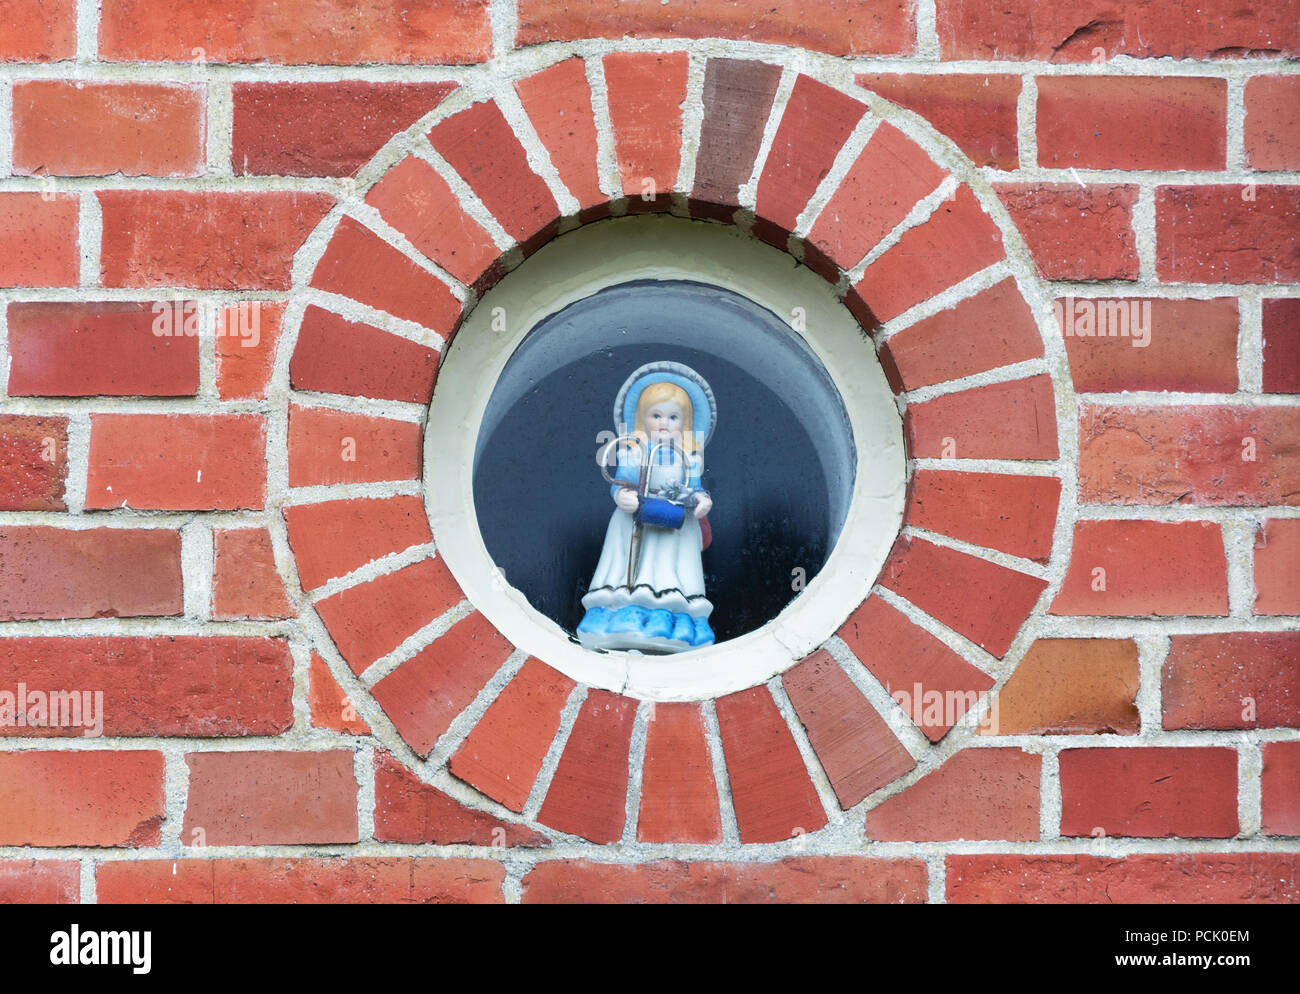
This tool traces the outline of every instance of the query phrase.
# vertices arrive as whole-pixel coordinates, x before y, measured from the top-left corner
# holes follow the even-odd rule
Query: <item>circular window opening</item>
[[[651,700],[695,700],[745,689],[773,677],[824,643],[865,599],[901,526],[905,489],[905,455],[898,409],[869,340],[827,283],[787,255],[732,228],[655,214],[592,223],[553,240],[486,292],[443,354],[425,433],[425,499],[437,549],[470,601],[512,644],[585,684]],[[668,645],[613,644],[590,638],[591,594],[611,536],[619,490],[631,487],[647,524],[690,535],[710,632],[693,642],[675,629]],[[649,403],[675,402],[650,382],[674,377],[684,390],[676,409],[693,422],[674,435],[683,467],[703,467],[696,477],[684,469],[668,493],[652,465],[645,490],[620,456],[602,469],[597,455],[610,439],[649,424]],[[628,547],[615,571],[640,562]],[[696,607],[694,587],[678,582],[683,597]],[[678,555],[675,581],[691,572]],[[661,547],[692,550],[691,540]],[[640,556],[659,555],[643,540]]]
[[[843,526],[850,505],[856,458],[848,415],[832,380],[808,345],[772,312],[723,287],[695,282],[642,280],[606,288],[547,317],[531,330],[509,360],[491,395],[478,436],[473,475],[475,512],[487,551],[510,584],[568,633],[577,633],[593,599],[618,604],[621,587],[643,624],[651,611],[690,610],[667,591],[686,583],[686,597],[712,606],[700,608],[717,644],[749,632],[775,618],[818,575]],[[666,524],[636,523],[631,512],[619,512],[598,465],[599,454],[615,436],[647,428],[613,409],[619,389],[636,370],[666,363],[686,368],[708,385],[717,416],[706,445],[697,437],[702,488],[711,501],[697,540],[685,515],[674,515]],[[640,542],[631,592],[620,575],[604,598],[588,598],[606,542],[613,544],[604,573],[623,573]],[[687,544],[702,545],[703,591],[694,592],[675,564],[661,569],[655,559],[685,557]],[[667,465],[670,477],[688,482],[690,462],[671,450],[658,452],[653,462]],[[637,469],[643,449],[624,445],[623,464]],[[630,648],[640,641],[626,632],[605,637]],[[651,637],[641,648],[653,652],[663,644]],[[651,371],[642,378],[665,383]]]

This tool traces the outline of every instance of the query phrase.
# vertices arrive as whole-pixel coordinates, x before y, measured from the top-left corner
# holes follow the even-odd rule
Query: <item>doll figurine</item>
[[[598,564],[583,603],[586,612],[576,631],[580,644],[593,649],[637,651],[656,654],[680,652],[712,644],[715,636],[708,620],[713,607],[705,595],[702,556],[712,499],[701,487],[702,453],[716,422],[716,405],[709,384],[691,368],[675,362],[654,362],[638,368],[623,385],[615,404],[614,421],[624,432],[602,450],[602,466],[615,504]],[[608,452],[618,449],[617,472],[611,477],[608,471]]]

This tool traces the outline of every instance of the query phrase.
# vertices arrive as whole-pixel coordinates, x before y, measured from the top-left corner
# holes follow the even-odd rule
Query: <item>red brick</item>
[[[409,155],[389,170],[367,195],[366,202],[378,210],[387,222],[407,237],[414,247],[457,279],[469,286],[479,285],[495,273],[499,252],[487,231],[467,214],[447,182],[426,161]]]
[[[1092,615],[1125,617],[1160,616],[1225,616],[1228,612],[1226,557],[1220,525],[1205,521],[1168,522],[1131,520],[1094,520],[1075,523],[1070,564],[1059,592],[1051,604],[1050,613],[1058,615]]]
[[[927,895],[927,870],[920,859],[880,859],[851,856],[801,856],[770,862],[684,862],[664,860],[630,865],[573,859],[541,861],[523,877],[523,904],[613,903],[626,904],[833,904],[872,904],[925,903]]]
[[[427,404],[431,398],[438,365],[438,354],[435,350],[363,323],[355,322],[310,305],[305,311],[289,370],[291,385],[295,389]]]
[[[744,59],[711,58],[706,63],[703,93],[704,112],[695,164],[692,204],[695,213],[726,221],[740,204],[739,188],[750,180],[781,76],[780,66]]]
[[[1300,742],[1265,742],[1262,747],[1261,802],[1262,820],[1261,831],[1267,835],[1300,836]]]
[[[282,734],[293,726],[293,662],[284,639],[243,636],[23,637],[0,639],[0,688],[14,692],[21,681],[32,691],[102,692],[102,734],[113,736],[171,736],[212,737]],[[83,736],[87,712],[82,711],[82,728],[0,728],[0,734]]]
[[[1120,184],[1036,183],[996,183],[995,189],[1025,241],[1041,277],[1050,280],[1137,280],[1140,271],[1132,216],[1138,199],[1138,187]]]
[[[646,195],[652,200],[675,189],[681,159],[682,107],[687,97],[688,53],[619,52],[606,55],[602,61],[606,82],[608,106],[616,156],[625,196],[640,202]]]
[[[4,0],[0,5],[0,62],[46,62],[74,58],[77,46],[76,37],[77,9],[74,0]]]
[[[1234,58],[1249,55],[1300,54],[1300,32],[1286,7],[1251,8],[1225,0],[1206,0],[1195,7],[1161,4],[1118,5],[1100,0],[1064,5],[1047,5],[1029,0],[939,0],[936,17],[942,59],[1045,60],[1055,62],[1095,62],[1099,48],[1107,60],[1122,55],[1140,58],[1168,56],[1179,59]]]
[[[829,281],[837,282],[841,273],[851,270],[891,231],[901,222],[918,202],[937,188],[946,174],[921,148],[890,124],[881,122],[817,218],[809,234],[805,255],[806,264]],[[881,183],[880,176],[891,176],[891,183]]]
[[[914,473],[909,493],[905,522],[912,527],[921,528],[977,545],[1045,563],[1050,556],[1061,486],[1056,477],[1022,476],[1001,474],[949,472],[923,469]]]
[[[1267,393],[1300,393],[1300,298],[1282,298],[1262,301],[1263,361],[1263,391]]]
[[[505,876],[504,864],[498,861],[444,858],[293,857],[289,858],[114,861],[100,863],[97,869],[97,896],[99,903],[274,904],[485,904],[504,903],[501,887]]]
[[[994,680],[877,596],[870,596],[851,616],[837,634],[847,643],[857,657],[903,708],[910,718],[932,742],[937,742],[975,704],[981,694],[993,686]],[[945,702],[945,707],[933,707],[935,700]]]
[[[1237,390],[1238,305],[1236,297],[1221,297],[1205,300],[1138,297],[1087,298],[1068,296],[1053,302],[1058,326],[1063,336],[1076,391],[1117,392],[1132,390],[1233,393]]]
[[[0,752],[0,846],[23,846],[146,847],[159,845],[164,814],[164,759],[159,751],[110,750],[78,750],[60,752],[40,751]]]
[[[606,845],[620,840],[624,829],[630,741],[637,708],[636,700],[593,688],[583,704],[568,739],[537,820],[548,827]]]
[[[1191,405],[1151,407],[1082,405],[1080,409],[1079,501],[1112,504],[1247,506],[1300,503],[1300,450],[1295,441],[1300,435],[1300,406],[1270,407]]]
[[[10,360],[9,396],[194,396],[199,388],[199,339],[171,326],[175,312],[170,305],[112,301],[88,303],[53,301],[11,303],[8,308]],[[184,302],[181,307],[191,307],[189,318],[195,302]],[[178,334],[156,334],[155,327],[161,330]]]
[[[97,528],[78,530],[41,526],[0,526],[0,620],[17,620],[116,617],[175,616],[183,612],[179,532],[162,529]]]
[[[348,499],[284,507],[284,515],[303,590],[312,590],[329,580],[346,575],[378,559],[433,540],[422,500],[414,495],[388,498]]]
[[[1042,374],[1027,379],[1002,382],[946,394],[929,401],[907,406],[905,422],[911,456],[920,458],[1050,460],[1058,457],[1055,396],[1050,376]]]
[[[30,904],[80,904],[80,862],[76,860],[14,860],[0,860],[0,905]]]
[[[1173,636],[1162,672],[1163,727],[1167,729],[1243,729],[1281,727],[1300,727],[1300,632],[1242,632]]]
[[[219,328],[225,329],[226,334],[216,337],[216,385],[221,400],[265,398],[271,378],[280,337],[282,333],[285,304],[266,301],[248,301],[230,305],[218,313]]]
[[[78,285],[80,272],[79,197],[75,195],[13,192],[0,193],[0,241],[7,248],[0,262],[0,287],[49,287]]]
[[[1300,281],[1300,185],[1228,185],[1162,186],[1156,188],[1156,272],[1160,281],[1178,283],[1213,283],[1226,282],[1260,284]]]
[[[496,103],[489,101],[476,104],[438,123],[428,135],[430,142],[465,181],[506,231],[529,251],[547,239],[560,212],[548,185],[529,166],[524,148]]]
[[[549,845],[547,837],[518,824],[499,820],[484,812],[467,808],[447,794],[425,783],[384,750],[377,750],[375,757],[375,838],[380,841],[414,844],[495,846],[500,847],[532,847]]]
[[[534,128],[546,149],[562,180],[584,209],[603,203],[605,196],[600,186],[597,161],[597,138],[591,92],[583,59],[574,57],[563,61],[515,83],[515,89]]]
[[[454,82],[413,83],[399,82],[333,81],[325,82],[235,82],[232,87],[233,125],[231,164],[236,175],[351,176],[367,163],[393,135],[411,126],[457,88]]]
[[[0,415],[0,511],[57,511],[66,509],[65,497],[68,445],[68,419],[64,417],[46,417],[15,415]]]
[[[857,84],[925,118],[942,135],[952,140],[975,165],[1010,170],[1018,169],[1018,101],[1022,86],[1020,76],[988,74],[921,74],[869,73],[856,76]]]
[[[904,233],[899,241],[871,264],[850,292],[849,307],[869,326],[891,320],[913,306],[1004,258],[1001,233],[967,186],[960,186],[953,197],[941,203],[929,219]]]
[[[296,617],[297,613],[288,599],[284,584],[278,572],[269,531],[264,528],[214,529],[213,618],[217,620],[275,620]]]
[[[782,683],[806,731],[810,743],[830,781],[842,809],[847,810],[912,769],[916,763],[885,722],[827,651],[822,648],[785,673]]]
[[[793,231],[799,215],[830,170],[838,153],[866,112],[865,104],[801,73],[796,80],[757,184],[755,212],[760,220],[754,231],[782,248],[786,242],[782,233]]]
[[[426,648],[404,663],[373,687],[372,693],[408,745],[422,756],[427,756],[455,718],[469,706],[514,649],[481,614],[475,612],[458,622]]]
[[[965,553],[935,545],[922,539],[900,538],[877,581],[906,599],[922,610],[999,658],[1003,657],[1034,607],[1047,581]]]
[[[417,480],[420,476],[422,431],[419,423],[381,418],[325,408],[313,408],[290,405],[288,437],[289,459],[289,482],[292,487],[354,483]]]
[[[353,219],[345,216],[341,220],[311,278],[313,287],[347,297],[398,318],[419,323],[449,338],[460,316],[461,305],[448,286],[426,269]]]
[[[880,360],[895,391],[902,392],[1041,357],[1044,353],[1042,339],[1032,313],[1012,279],[1008,278],[992,287],[899,331],[887,339],[879,349]]]
[[[194,752],[186,754],[189,776],[188,796],[181,836],[183,846],[345,843],[358,841],[357,800],[358,787],[353,770],[353,752],[341,749],[321,752],[274,751]]]
[[[313,651],[309,667],[309,677],[308,700],[311,717],[310,722],[313,727],[329,729],[347,735],[371,735],[371,729],[364,719],[360,717],[331,673],[326,662]]]
[[[20,175],[55,175],[200,176],[205,172],[207,85],[198,84],[35,80],[16,83],[13,92],[13,139],[14,173]]]
[[[231,0],[216,8],[207,0],[178,0],[162,9],[147,0],[103,0],[99,36],[100,57],[107,61],[192,61],[197,53],[208,62],[348,65],[370,63],[427,64],[455,64],[481,62],[493,53],[487,0],[437,0],[414,7],[391,0],[367,0],[363,8],[344,0],[284,0],[269,6],[253,0]]]
[[[637,825],[637,839],[642,842],[721,843],[723,838],[717,788],[703,715],[698,703],[657,703],[651,705],[642,775],[640,806]]]
[[[594,0],[558,5],[548,0],[520,0],[515,45],[524,46],[550,41],[569,41],[590,38],[718,38],[767,43],[826,52],[833,55],[905,55],[914,53],[915,21],[911,5],[895,0],[864,6],[854,0],[825,0],[813,6],[789,0],[772,0],[761,7],[724,0],[701,0],[684,9],[664,6],[660,0]]]
[[[407,638],[460,602],[464,595],[441,559],[422,561],[342,591],[316,603],[316,609],[341,654],[355,673],[360,674],[371,664],[396,648]]]
[[[1227,117],[1227,81],[1221,77],[1089,76],[1039,76],[1037,110],[1038,165],[1043,167],[1145,170],[1223,170],[1226,165]]]
[[[1245,85],[1245,145],[1247,161],[1252,168],[1263,170],[1300,170],[1300,78],[1288,75],[1262,75],[1249,78]]]
[[[716,699],[716,711],[741,842],[745,844],[782,841],[796,835],[814,832],[828,823],[826,815],[792,735],[766,686],[760,686]]]
[[[1300,615],[1300,549],[1300,519],[1289,518],[1266,519],[1256,532],[1254,566],[1254,580],[1257,593],[1251,609],[1254,615]]]
[[[531,656],[517,674],[496,699],[450,760],[449,768],[454,775],[513,811],[521,812],[561,723],[563,709],[576,684],[569,678]]]
[[[264,417],[251,415],[161,414],[95,414],[91,416],[90,453],[86,500],[87,509],[131,507],[136,509],[215,510],[264,507],[266,485],[266,423]]]
[[[110,287],[180,286],[219,290],[255,289],[288,290],[290,286],[293,255],[335,202],[326,194],[296,192],[236,192],[161,190],[105,190],[97,192],[102,212],[101,284]]]
[[[1062,836],[1093,836],[1100,830],[1107,836],[1153,838],[1177,836],[1187,838],[1230,838],[1238,833],[1237,798],[1237,751],[1226,747],[1184,747],[1168,748],[1127,747],[1063,750],[1059,755],[1062,812],[1060,831]]]
[[[1172,854],[1137,854],[1119,858],[1067,855],[950,855],[946,857],[947,902],[953,904],[989,904],[1010,903],[1187,904],[1292,903],[1300,899],[1300,855],[1289,853]]]
[[[1139,657],[1136,643],[1130,639],[1080,638],[1053,638],[1035,640],[995,699],[989,724],[980,728],[978,734],[1001,735],[1095,734],[1137,735],[1141,724],[1136,699],[1139,688]]]
[[[969,748],[953,756],[933,772],[866,813],[866,839],[880,841],[932,841],[965,840],[1030,841],[1039,840],[1039,792],[1041,757],[1013,748]]]

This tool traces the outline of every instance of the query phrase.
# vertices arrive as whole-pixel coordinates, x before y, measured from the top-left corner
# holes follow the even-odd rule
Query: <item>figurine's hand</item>
[[[633,513],[637,510],[639,502],[638,496],[635,490],[626,487],[618,490],[614,498],[616,504],[618,508],[629,513]]]
[[[698,519],[702,518],[709,513],[712,506],[712,501],[710,495],[703,493],[697,494],[693,515]]]

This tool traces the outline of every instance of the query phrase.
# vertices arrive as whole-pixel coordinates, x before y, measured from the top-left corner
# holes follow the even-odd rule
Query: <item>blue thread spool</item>
[[[671,529],[679,529],[685,521],[685,509],[683,505],[665,499],[653,497],[643,497],[635,520],[641,524]]]

